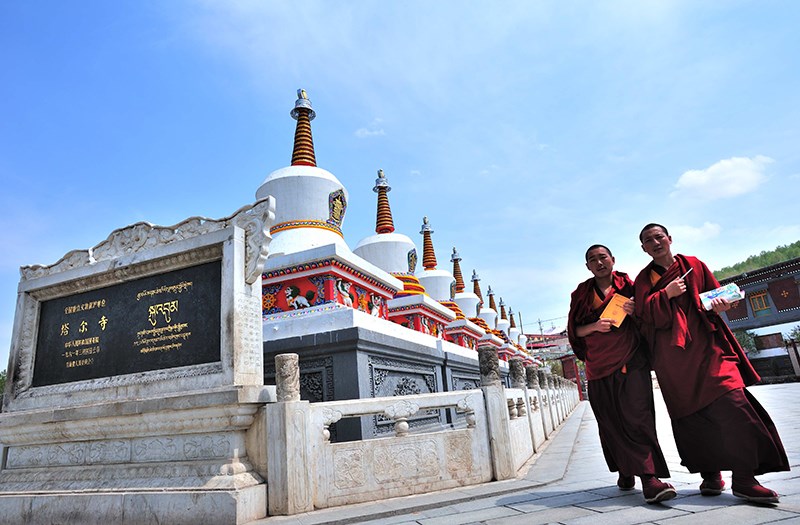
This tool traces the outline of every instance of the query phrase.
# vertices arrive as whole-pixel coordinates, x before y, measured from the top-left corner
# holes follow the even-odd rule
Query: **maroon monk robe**
[[[642,330],[651,350],[651,361],[658,378],[669,413],[675,419],[697,412],[728,391],[755,383],[760,380],[735,338],[721,318],[715,313],[704,309],[699,298],[700,293],[717,288],[719,284],[707,267],[698,258],[675,255],[675,261],[653,284],[652,280],[655,264],[651,262],[637,277],[635,287],[636,313],[643,325]],[[690,268],[694,269],[685,277],[686,293],[669,300],[665,289],[669,283],[687,272]]]
[[[649,367],[644,352],[639,349],[639,336],[634,321],[627,316],[620,327],[605,333],[595,332],[581,339],[575,334],[576,327],[596,322],[615,292],[630,298],[633,294],[633,283],[625,273],[613,272],[612,290],[606,297],[596,288],[594,278],[581,283],[573,293],[568,321],[568,334],[575,356],[585,362],[588,382],[589,400],[596,417],[604,456],[610,471],[617,471],[627,476],[655,475],[668,478],[669,472],[656,436],[652,386]]]
[[[615,293],[628,297],[633,297],[633,284],[627,274],[615,271],[612,275],[612,290],[605,298],[598,296],[602,293],[595,287],[595,279],[591,278],[580,284],[572,294],[568,323],[568,337],[574,353],[580,359],[585,362],[586,375],[589,380],[602,378],[621,368],[630,358],[638,346],[639,335],[632,319],[626,317],[621,326],[605,333],[596,332],[585,338],[578,337],[575,332],[577,327],[599,321],[600,315]]]
[[[778,432],[768,414],[744,387],[760,380],[734,336],[720,316],[703,308],[698,294],[720,286],[705,264],[696,258],[676,254],[674,263],[661,274],[653,261],[636,277],[635,288],[636,313],[642,323],[642,331],[651,350],[651,362],[657,376],[666,405],[671,416],[675,440],[684,465],[692,472],[710,472],[722,470],[752,471],[756,474],[790,469]],[[668,284],[692,268],[692,272],[685,276],[686,292],[670,300],[665,289]]]

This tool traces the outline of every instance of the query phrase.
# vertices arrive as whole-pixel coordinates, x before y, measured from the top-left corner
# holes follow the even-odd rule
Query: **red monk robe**
[[[588,385],[589,400],[597,420],[602,448],[610,471],[617,471],[626,476],[647,476],[668,477],[670,474],[656,436],[653,395],[650,368],[643,350],[640,346],[640,337],[634,320],[627,316],[620,327],[604,333],[594,332],[585,337],[577,337],[576,328],[597,321],[613,295],[617,293],[627,297],[633,297],[633,283],[625,273],[613,272],[612,289],[604,298],[593,277],[580,284],[572,294],[568,323],[568,336],[575,355],[585,363]]]
[[[642,331],[651,350],[651,362],[657,376],[666,405],[671,416],[674,435],[683,464],[692,472],[709,472],[729,470],[759,474],[767,472],[789,470],[789,465],[778,433],[768,414],[744,387],[760,380],[734,336],[719,315],[703,308],[698,295],[720,286],[705,264],[694,257],[675,255],[673,264],[665,270],[652,262],[640,272],[635,281],[635,303],[637,317],[642,321]],[[668,284],[686,273],[691,268],[691,272],[684,278],[686,292],[672,299],[668,298],[665,288]]]

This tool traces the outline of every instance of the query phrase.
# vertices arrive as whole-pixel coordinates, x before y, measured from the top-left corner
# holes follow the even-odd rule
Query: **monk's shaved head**
[[[600,244],[594,244],[588,248],[585,254],[585,259],[588,263],[589,255],[589,253],[593,250],[600,248],[605,249],[610,257],[613,257],[613,255],[609,248],[604,245]]]
[[[654,223],[650,223],[645,226],[642,229],[639,236],[640,242],[644,241],[643,240],[643,236],[645,232],[646,231],[652,228],[659,228],[663,231],[666,236],[670,236],[666,227],[660,224]]]

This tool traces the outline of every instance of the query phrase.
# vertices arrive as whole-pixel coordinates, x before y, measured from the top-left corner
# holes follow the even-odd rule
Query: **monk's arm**
[[[671,301],[666,288],[655,291],[650,294],[650,284],[642,282],[637,278],[635,290],[635,312],[637,317],[644,323],[652,325],[657,329],[668,329],[672,328],[673,313]]]
[[[576,327],[575,330],[575,334],[579,337],[583,338],[595,332],[610,332],[612,325],[612,320],[607,318],[602,318],[596,322]]]

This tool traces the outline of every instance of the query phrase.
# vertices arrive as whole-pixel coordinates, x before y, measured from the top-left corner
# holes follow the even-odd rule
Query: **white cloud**
[[[494,164],[488,166],[480,171],[479,170],[479,175],[484,177],[489,176],[497,172],[500,168],[498,165]]]
[[[706,221],[703,225],[699,227],[684,225],[680,225],[669,227],[670,233],[675,239],[679,239],[684,242],[697,245],[701,243],[718,237],[723,228],[720,225]]]
[[[365,128],[360,128],[354,132],[355,136],[359,138],[365,138],[373,136],[381,136],[385,135],[385,131],[382,129],[372,130]]]
[[[359,138],[366,138],[376,136],[384,136],[385,132],[383,128],[379,126],[383,120],[380,118],[375,118],[368,126],[360,128],[355,131],[355,136]]]
[[[706,169],[698,170],[690,170],[683,173],[677,181],[672,197],[697,197],[705,200],[732,197],[751,192],[767,180],[766,167],[775,160],[765,156],[758,155],[752,158],[738,157],[721,160]]]

